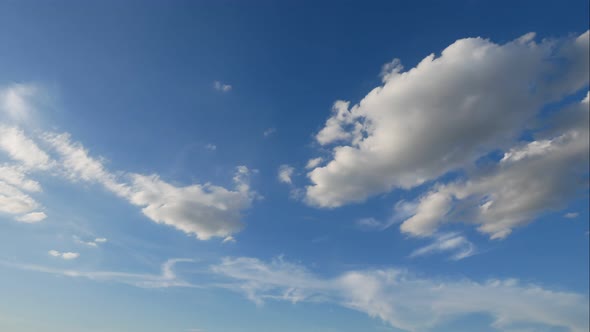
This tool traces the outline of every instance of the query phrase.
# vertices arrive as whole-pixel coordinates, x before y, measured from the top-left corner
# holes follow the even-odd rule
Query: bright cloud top
[[[473,178],[465,183],[436,188],[418,202],[415,214],[402,225],[402,230],[410,234],[424,236],[433,234],[441,223],[441,217],[450,213],[453,198],[464,200],[476,196],[489,198],[488,203],[474,210],[465,221],[479,224],[479,229],[494,238],[504,238],[514,227],[525,223],[543,208],[558,207],[565,197],[570,197],[580,186],[575,184],[587,164],[587,103],[581,103],[584,110],[572,116],[581,121],[575,129],[571,121],[552,132],[540,133],[539,141],[524,143],[517,140],[525,129],[530,129],[542,107],[579,91],[588,85],[589,36],[588,31],[576,38],[535,42],[533,33],[502,45],[480,38],[461,39],[446,48],[438,58],[433,54],[423,59],[416,67],[404,72],[398,60],[386,66],[383,75],[383,85],[374,89],[355,105],[340,100],[334,104],[333,113],[316,137],[319,144],[327,146],[334,145],[332,157],[326,165],[316,167],[308,173],[311,183],[307,188],[306,201],[312,205],[322,207],[337,207],[398,188],[409,189],[438,178],[451,171],[460,170],[470,173]],[[505,158],[498,164],[495,172],[486,174],[476,169],[475,161],[496,150],[505,150]],[[544,171],[550,171],[549,177],[538,175]],[[521,184],[505,187],[515,181]],[[558,113],[573,113],[567,109]],[[546,125],[539,119],[539,127]],[[532,166],[533,172],[525,171]]]
[[[266,263],[254,258],[225,258],[222,263],[212,267],[212,271],[229,279],[230,283],[226,287],[245,294],[248,298],[258,303],[268,300],[331,302],[366,313],[372,317],[379,318],[394,327],[409,331],[422,331],[434,329],[441,324],[459,316],[475,313],[485,313],[494,319],[493,326],[503,330],[516,326],[535,325],[566,328],[570,331],[579,332],[588,331],[588,298],[578,294],[548,290],[536,285],[522,284],[513,279],[501,280],[492,280],[482,283],[467,280],[449,281],[419,278],[403,270],[392,269],[349,271],[332,278],[319,277],[301,266],[279,259]]]

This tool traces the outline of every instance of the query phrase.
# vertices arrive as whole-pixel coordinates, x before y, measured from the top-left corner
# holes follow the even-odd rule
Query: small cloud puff
[[[232,90],[232,86],[228,84],[225,84],[219,81],[215,81],[213,85],[215,89],[215,90],[223,92],[228,92]]]
[[[272,127],[267,129],[263,132],[264,137],[268,137],[272,135],[276,132],[276,128]]]
[[[50,256],[57,257],[61,258],[65,260],[72,260],[77,258],[81,255],[79,253],[73,252],[60,252],[56,250],[52,250],[48,251],[48,253]]]
[[[284,164],[279,167],[278,173],[278,177],[279,181],[283,183],[292,184],[292,180],[291,178],[293,175],[295,169],[288,165]]]

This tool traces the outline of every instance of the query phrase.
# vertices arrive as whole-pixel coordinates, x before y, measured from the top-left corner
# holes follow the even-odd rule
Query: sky
[[[0,330],[19,332],[130,332],[139,331],[220,332],[358,332],[589,331],[589,5],[588,1],[302,1],[0,1]]]

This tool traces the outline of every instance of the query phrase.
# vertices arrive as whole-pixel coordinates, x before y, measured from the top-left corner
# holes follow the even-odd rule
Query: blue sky
[[[76,2],[0,1],[0,329],[15,332],[38,331],[347,332],[360,331],[589,331],[588,137],[588,2],[488,1],[469,0],[446,2],[256,1],[126,1]]]

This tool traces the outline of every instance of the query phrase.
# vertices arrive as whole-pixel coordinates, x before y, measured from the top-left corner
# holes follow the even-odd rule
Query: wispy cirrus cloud
[[[434,236],[434,240],[431,244],[415,250],[410,255],[410,257],[414,257],[425,256],[434,254],[449,253],[452,260],[459,260],[470,257],[477,253],[475,245],[465,237],[456,233],[445,233]]]
[[[143,288],[157,288],[180,287],[200,288],[200,286],[192,284],[183,280],[177,276],[174,270],[175,265],[179,263],[190,263],[195,261],[191,259],[176,258],[168,260],[161,265],[160,274],[144,273],[133,273],[113,271],[99,271],[55,268],[41,265],[18,263],[4,260],[0,260],[0,265],[7,267],[28,271],[37,272],[76,278],[84,278],[97,281],[107,281],[121,283]],[[64,259],[73,259],[79,257],[73,253],[63,253],[53,250],[48,253],[55,257],[60,257]]]
[[[348,271],[333,277],[321,277],[300,265],[287,262],[280,258],[267,263],[254,258],[225,258],[221,263],[211,267],[212,272],[226,278],[228,282],[224,287],[243,294],[255,303],[261,304],[265,301],[290,301],[295,303],[300,301],[329,302],[362,312],[386,322],[392,326],[407,331],[434,331],[437,327],[450,319],[474,313],[484,313],[493,318],[493,327],[506,330],[512,327],[528,325],[565,328],[573,332],[588,331],[588,298],[581,294],[549,290],[533,284],[524,284],[514,279],[496,279],[480,282],[465,280],[441,280],[418,277],[402,269],[376,269]]]
[[[116,195],[141,208],[144,215],[154,222],[168,225],[204,240],[214,237],[226,238],[242,229],[241,212],[249,207],[257,195],[250,188],[249,181],[252,171],[244,166],[238,166],[234,175],[234,188],[226,188],[208,183],[183,186],[175,186],[165,181],[157,174],[146,175],[130,172],[111,172],[106,166],[103,158],[92,156],[89,150],[80,143],[72,139],[70,133],[59,133],[43,131],[34,135],[28,135],[21,128],[14,126],[6,126],[0,123],[0,148],[13,162],[0,167],[7,171],[0,175],[0,211],[15,215],[16,220],[30,223],[44,219],[47,214],[37,210],[42,207],[25,191],[37,192],[41,190],[39,183],[28,178],[31,173],[45,172],[51,175],[57,175],[74,183],[81,182],[99,184]],[[26,98],[35,98],[32,93],[19,95],[20,101],[29,105]],[[16,87],[10,86],[0,90],[0,95],[7,95]],[[19,103],[10,102],[9,107],[21,107]],[[18,113],[24,110],[4,110],[5,112]]]

